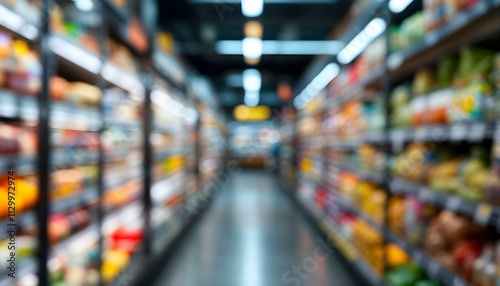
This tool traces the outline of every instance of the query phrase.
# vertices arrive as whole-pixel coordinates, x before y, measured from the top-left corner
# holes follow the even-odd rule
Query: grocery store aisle
[[[347,270],[334,253],[325,260],[316,255],[327,255],[316,240],[321,238],[308,223],[291,202],[279,189],[278,183],[271,174],[260,171],[245,171],[232,177],[228,188],[220,193],[211,206],[192,229],[167,263],[156,285],[183,286],[265,286],[292,285],[339,286],[362,285],[352,280]],[[293,265],[304,265],[306,269],[301,268],[294,274]]]

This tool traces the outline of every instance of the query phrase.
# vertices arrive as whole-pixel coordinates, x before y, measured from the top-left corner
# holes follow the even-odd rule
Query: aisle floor
[[[188,233],[166,264],[156,284],[158,286],[271,286],[286,285],[343,286],[360,285],[349,276],[347,266],[341,262],[334,252],[329,255],[318,240],[322,238],[296,208],[291,200],[279,188],[278,183],[271,173],[251,170],[242,172],[233,176],[227,188],[219,193],[210,206]],[[301,266],[301,270],[294,274],[293,265]],[[302,267],[304,263],[307,270]]]

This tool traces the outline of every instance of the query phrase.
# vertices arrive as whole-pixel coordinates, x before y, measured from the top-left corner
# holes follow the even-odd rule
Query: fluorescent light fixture
[[[391,12],[395,13],[399,13],[405,10],[413,1],[414,0],[391,0],[389,3],[389,8]]]
[[[259,104],[260,96],[260,91],[245,91],[244,103],[248,106],[250,107],[254,107],[258,105]]]
[[[358,55],[362,53],[371,42],[385,31],[387,24],[382,18],[375,18],[350,42],[340,52],[337,57],[338,61],[343,64],[347,64],[354,60]]]
[[[336,55],[344,47],[344,43],[337,41],[330,41],[326,40],[316,41],[287,41],[265,40],[262,43],[262,55]],[[217,53],[225,55],[242,55],[243,51],[242,47],[243,45],[242,41],[236,40],[225,40],[216,42],[215,47]]]
[[[261,75],[259,71],[255,69],[248,69],[243,72],[243,87],[247,92],[250,91],[260,91],[261,87],[262,81]]]
[[[257,17],[261,15],[263,11],[264,5],[264,0],[241,0],[242,12],[244,16],[249,17]]]
[[[93,0],[75,0],[75,6],[80,10],[84,12],[89,12],[93,10],[94,8],[94,4]]]
[[[295,98],[293,103],[296,108],[300,109],[304,108],[307,104],[309,102],[327,86],[334,78],[338,76],[340,69],[338,65],[334,63],[330,63],[320,72],[302,92]]]
[[[244,26],[244,33],[246,37],[262,38],[263,36],[263,29],[262,25],[259,21],[251,20],[253,21],[248,21]]]
[[[98,57],[91,53],[57,36],[52,36],[50,39],[49,46],[52,52],[65,59],[90,72],[94,74],[98,74],[102,66],[102,62]],[[118,78],[117,81],[126,81],[122,78]]]
[[[294,99],[293,103],[296,109],[300,109],[299,110],[304,108],[307,104],[307,103],[302,97],[302,96],[298,95],[300,96],[298,96]]]
[[[137,78],[122,71],[120,69],[109,63],[106,63],[102,70],[102,75],[104,79],[113,84],[133,94],[144,94],[144,87],[140,81]]]
[[[262,40],[258,38],[246,37],[248,38],[243,39],[242,44],[242,52],[244,57],[246,58],[253,59],[260,58],[262,55]]]
[[[37,27],[27,22],[19,15],[2,5],[0,5],[0,24],[10,30],[24,37],[29,40],[33,40],[37,38],[39,31]]]

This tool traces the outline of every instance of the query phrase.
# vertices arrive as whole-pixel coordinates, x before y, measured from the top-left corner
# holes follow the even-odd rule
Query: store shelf
[[[50,124],[52,128],[78,130],[98,130],[101,123],[98,109],[94,108],[78,106],[70,103],[62,102],[51,102],[51,117]],[[36,96],[27,95],[23,94],[19,94],[9,90],[0,88],[0,102],[3,102],[0,106],[0,117],[8,119],[32,121],[37,121],[39,116],[38,107],[38,100]]]
[[[145,91],[145,88],[142,82],[138,77],[138,75],[134,75],[123,71],[119,67],[109,62],[105,62],[101,72],[102,76],[107,82],[128,92],[135,94],[143,95]]]
[[[17,213],[15,217],[15,222],[10,221],[8,217],[0,221],[0,239],[6,238],[8,235],[7,231],[9,227],[8,224],[13,223],[17,224],[17,229],[26,229],[38,223],[37,216],[37,214],[35,209],[31,209],[33,210],[28,210],[21,213]]]
[[[161,160],[171,156],[180,155],[186,155],[190,149],[188,147],[184,146],[173,146],[175,147],[171,147],[155,151],[154,150],[155,156],[155,160]]]
[[[376,68],[370,72],[362,78],[355,84],[346,88],[341,92],[337,95],[333,95],[330,100],[326,103],[325,108],[330,109],[336,107],[341,106],[347,102],[354,99],[359,97],[364,89],[371,86],[381,82],[383,77],[385,74],[385,66],[381,66]]]
[[[153,54],[153,60],[154,66],[159,75],[164,79],[170,84],[180,91],[185,94],[186,92],[185,82],[184,81],[185,75],[181,65],[177,59],[173,56],[164,53],[156,50]]]
[[[88,205],[94,202],[97,202],[98,198],[98,191],[94,186],[89,188],[85,189],[74,195],[68,197],[55,200],[51,202],[51,209],[52,213],[62,213],[70,211],[76,208]]]
[[[25,20],[24,18],[5,6],[0,3],[0,26],[1,26],[26,39],[30,41],[34,41],[38,38],[39,34],[39,29],[36,25]]]
[[[128,119],[124,119],[113,117],[107,117],[103,120],[105,121],[105,125],[110,126],[119,127],[131,131],[139,129],[142,127],[142,123],[140,120]]]
[[[128,16],[127,12],[123,10],[118,7],[110,0],[101,0],[101,1],[108,10],[112,12],[112,14],[118,18],[122,23],[126,23],[128,20]]]
[[[76,166],[80,166],[97,164],[99,156],[99,153],[94,151],[89,151],[81,150],[77,148],[63,148],[62,150],[54,151],[52,155],[52,165],[54,169],[61,169],[68,168]]]
[[[9,171],[12,170],[19,174],[27,174],[31,173],[36,172],[36,167],[37,157],[34,155],[0,155],[0,172],[4,174]]]
[[[327,135],[327,143],[326,145],[332,148],[345,149],[353,149],[359,147],[360,145],[369,143],[372,144],[383,144],[387,142],[387,133],[382,131],[376,131],[372,132],[357,136],[353,138],[344,140],[339,140],[337,136],[331,135]]]
[[[391,77],[397,81],[407,76],[420,67],[429,64],[438,60],[445,54],[449,53],[465,44],[471,44],[497,32],[500,30],[500,18],[498,12],[498,3],[490,3],[490,1],[478,1],[476,6],[453,17],[451,21],[445,24],[437,30],[426,34],[423,40],[406,50],[390,55],[387,60],[387,64],[391,72]]]
[[[349,164],[337,163],[331,163],[329,164],[333,166],[339,168],[343,170],[357,174],[362,180],[370,181],[379,184],[385,184],[386,182],[386,176],[384,173],[364,170],[347,165]]]
[[[83,48],[60,35],[52,34],[49,40],[49,48],[54,54],[58,56],[58,62],[62,69],[63,73],[72,75],[77,78],[89,83],[96,83],[98,80],[103,65],[100,56]]]
[[[392,179],[390,185],[391,193],[398,195],[412,195],[416,196],[422,201],[453,212],[472,218],[477,223],[481,225],[487,226],[487,225],[500,230],[500,208],[490,204],[487,202],[477,202],[469,201],[459,196],[446,194],[426,187],[410,183],[400,179]]]
[[[496,125],[495,123],[477,121],[479,122],[467,122],[457,123],[450,125],[435,125],[423,126],[412,129],[392,129],[389,134],[390,139],[392,143],[405,142],[440,142],[449,141],[456,142],[467,141],[472,143],[484,141],[486,139],[491,139],[495,131]]]
[[[424,269],[426,270],[427,274],[435,279],[439,280],[443,285],[448,286],[466,286],[471,285],[463,279],[457,275],[448,270],[437,262],[432,258],[425,253],[420,249],[412,245],[405,240],[399,237],[388,230],[386,230],[385,233],[386,239],[390,242],[395,244],[404,251],[411,256],[413,261]]]
[[[154,124],[153,132],[157,133],[170,134],[180,134],[185,132],[181,126],[170,125]]]
[[[392,233],[391,231],[382,225],[375,222],[361,211],[339,196],[335,194],[336,200],[340,204],[343,209],[353,214],[369,224],[385,236],[386,240],[397,245],[411,256],[414,262],[421,266],[432,277],[439,280],[446,286],[465,286],[469,285],[467,282],[457,275],[446,269],[430,257],[425,254],[420,248],[414,246],[405,240]]]
[[[99,237],[99,227],[97,223],[93,223],[82,230],[72,235],[66,239],[52,246],[52,254],[61,254],[66,253],[73,249],[80,249],[84,246],[92,245]],[[134,202],[111,213],[106,216],[102,228],[103,232],[110,233],[114,232],[119,225],[126,225],[130,222],[139,218],[140,218],[138,211],[142,208],[140,202]]]
[[[347,253],[343,252],[346,251],[344,247],[340,246],[341,250],[346,258],[357,271],[373,286],[383,286],[385,285],[381,277],[376,274],[372,271],[370,267],[359,255],[357,251],[353,245],[347,238],[343,238],[339,233],[339,232],[332,229],[325,216],[325,215],[320,213],[316,208],[312,206],[303,199],[299,199],[308,212],[313,216],[318,224],[323,230],[327,230],[326,234],[330,236],[334,242],[336,242],[341,245],[347,246],[351,253]]]

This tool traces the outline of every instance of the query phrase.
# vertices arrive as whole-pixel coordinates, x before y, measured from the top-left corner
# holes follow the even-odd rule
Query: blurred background
[[[0,0],[0,286],[190,285],[281,285],[500,286],[500,0],[305,0]]]

